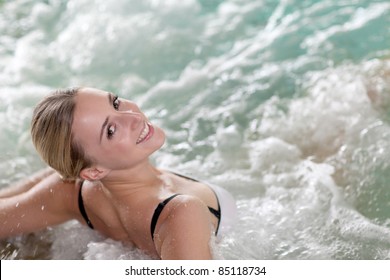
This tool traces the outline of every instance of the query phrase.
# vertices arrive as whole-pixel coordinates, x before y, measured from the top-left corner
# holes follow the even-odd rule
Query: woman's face
[[[161,147],[165,140],[165,134],[159,127],[153,126],[135,103],[124,99],[120,99],[111,93],[92,88],[81,88],[75,97],[76,105],[72,129],[75,141],[80,144],[86,155],[94,161],[94,164],[113,170],[127,169],[147,160],[150,155]]]

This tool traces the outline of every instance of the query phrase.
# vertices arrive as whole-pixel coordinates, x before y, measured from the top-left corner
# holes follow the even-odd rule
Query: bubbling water
[[[272,1],[253,0],[179,1],[95,1],[92,6],[89,1],[25,0],[21,1],[4,1],[0,6],[0,155],[0,184],[2,188],[44,166],[38,158],[31,143],[28,130],[33,105],[53,88],[74,85],[91,85],[109,90],[136,101],[155,124],[159,125],[167,132],[167,144],[151,158],[158,166],[171,169],[215,183],[229,190],[236,198],[239,215],[237,223],[226,236],[211,242],[215,257],[225,259],[390,259],[390,194],[388,190],[390,145],[388,139],[390,132],[390,67],[389,32],[390,6],[386,1]],[[106,238],[74,221],[70,222],[37,233],[6,239],[0,243],[0,258],[15,259],[150,259],[136,248]]]

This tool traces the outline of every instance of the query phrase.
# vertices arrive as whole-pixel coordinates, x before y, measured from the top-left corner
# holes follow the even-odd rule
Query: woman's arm
[[[34,179],[30,180],[24,185],[22,183],[17,189],[10,188],[10,191],[4,193],[0,200],[0,238],[3,238],[29,232],[40,230],[48,226],[59,224],[71,219],[78,217],[77,198],[77,192],[78,188],[75,183],[63,182],[57,173],[53,172],[44,172],[37,175]]]
[[[198,199],[190,197],[181,196],[181,201],[176,201],[168,216],[164,219],[158,229],[155,240],[156,247],[161,259],[212,259],[212,256],[210,248],[210,243],[212,231],[212,226],[209,212],[206,205]]]
[[[9,187],[0,189],[0,198],[4,198],[14,196],[18,194],[20,194],[27,191],[34,186],[47,177],[55,172],[54,170],[48,167],[37,172],[25,179],[19,181],[13,184]]]

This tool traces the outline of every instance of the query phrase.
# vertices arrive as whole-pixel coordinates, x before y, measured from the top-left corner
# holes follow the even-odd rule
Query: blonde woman
[[[169,259],[211,259],[210,241],[213,234],[219,234],[230,226],[235,217],[236,208],[233,198],[222,188],[186,177],[169,171],[158,169],[150,163],[149,156],[163,145],[165,138],[164,132],[158,127],[152,124],[135,103],[119,98],[111,93],[92,88],[72,88],[57,91],[43,99],[37,106],[33,114],[31,132],[33,142],[40,156],[50,167],[16,186],[3,190],[0,196],[0,238],[36,231],[51,225],[55,225],[74,219],[111,238],[137,247],[154,258]]]

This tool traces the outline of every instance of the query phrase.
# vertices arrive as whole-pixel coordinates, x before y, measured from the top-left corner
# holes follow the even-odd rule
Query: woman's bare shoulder
[[[193,196],[187,195],[179,195],[170,204],[167,212],[164,216],[156,233],[158,237],[155,242],[157,250],[163,259],[211,259],[211,254],[209,244],[212,231],[212,224],[207,206],[199,199]]]

